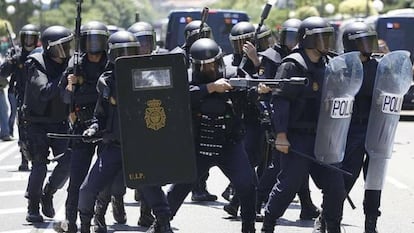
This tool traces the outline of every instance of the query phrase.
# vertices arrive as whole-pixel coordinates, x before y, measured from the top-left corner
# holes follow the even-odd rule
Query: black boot
[[[57,190],[56,188],[52,188],[49,183],[45,185],[42,196],[41,195],[42,213],[47,217],[52,218],[55,216],[55,212],[53,204],[53,198],[54,192],[55,194]]]
[[[334,221],[326,221],[326,233],[341,233],[341,226],[340,222]]]
[[[191,200],[196,202],[211,201],[215,201],[217,200],[217,196],[210,193],[208,191],[206,188],[206,182],[204,181],[200,181],[199,183],[195,185],[192,191],[192,195]]]
[[[303,220],[312,220],[316,218],[320,215],[320,209],[315,206],[312,201],[309,190],[304,190],[306,191],[302,191],[298,192],[298,196],[300,201],[301,206],[300,219]]]
[[[124,224],[128,221],[127,220],[126,214],[124,206],[123,196],[112,196],[111,199],[112,208],[113,212],[113,216],[117,223],[120,224]]]
[[[91,233],[91,219],[92,217],[88,215],[86,215],[80,214],[81,227],[80,230],[81,233]]]
[[[19,171],[28,171],[29,169],[28,165],[28,161],[24,156],[22,153],[21,158],[21,163],[18,168]]]
[[[95,207],[94,224],[94,232],[100,232],[104,233],[107,232],[107,228],[105,218],[105,216],[109,202],[105,200],[103,200],[98,197],[95,203]]]
[[[151,212],[151,208],[148,205],[144,200],[141,200],[140,212],[140,216],[138,221],[138,225],[140,226],[147,227],[151,226],[155,219]]]
[[[39,201],[33,201],[29,200],[28,203],[28,210],[26,218],[26,221],[29,222],[35,223],[39,222],[43,222],[43,217],[40,215],[39,210]]]
[[[377,222],[377,216],[366,216],[365,219],[365,232],[363,233],[378,233],[376,226]]]
[[[224,210],[229,214],[234,217],[237,217],[238,213],[238,210],[240,206],[240,202],[237,193],[235,193],[235,194],[231,200],[229,204],[225,205],[224,206]]]
[[[234,189],[231,183],[226,187],[226,188],[221,195],[225,200],[230,201],[231,201],[231,200],[234,195]]]
[[[242,231],[240,232],[245,233],[255,233],[255,223],[254,221],[252,222],[242,222]]]
[[[315,219],[314,226],[312,233],[326,233],[326,223],[323,217],[322,216],[321,214],[319,217]]]
[[[162,217],[157,217],[153,224],[150,227],[146,232],[147,233],[173,233],[173,232],[170,225],[169,217],[168,216],[164,216]]]
[[[262,228],[261,229],[261,233],[272,233],[274,232],[274,228],[276,224],[276,220],[265,215],[263,222]]]

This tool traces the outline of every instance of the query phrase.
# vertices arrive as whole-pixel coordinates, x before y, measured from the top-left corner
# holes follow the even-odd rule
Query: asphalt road
[[[414,132],[414,122],[404,121],[399,124],[395,141],[393,153],[389,166],[385,187],[383,191],[381,210],[383,215],[379,218],[378,227],[380,232],[389,233],[410,233],[414,232]],[[55,196],[55,206],[57,213],[54,219],[45,219],[44,223],[35,225],[29,224],[25,221],[27,199],[23,198],[29,172],[19,172],[17,169],[20,159],[16,140],[9,142],[0,142],[0,233],[53,232],[52,226],[53,222],[64,218],[64,203],[66,195],[65,189],[59,191]],[[231,219],[223,210],[223,205],[227,203],[220,195],[229,182],[217,168],[212,168],[208,183],[208,187],[211,192],[219,196],[218,202],[198,203],[191,202],[190,194],[172,222],[173,232],[192,233],[231,233],[240,232],[241,224],[240,219]],[[345,233],[362,233],[364,220],[362,206],[363,182],[360,178],[350,194],[357,208],[353,211],[346,202],[342,225]],[[114,224],[110,207],[107,214],[107,222],[110,232],[146,232],[145,228],[136,226],[139,214],[139,204],[133,200],[133,191],[128,189],[125,202],[128,219],[127,225]],[[313,221],[299,221],[300,205],[293,201],[276,228],[276,232],[293,233],[312,232]],[[312,196],[315,204],[321,204],[321,192],[311,184]],[[256,223],[257,232],[260,232],[261,223]],[[52,169],[54,165],[52,163],[49,168]]]

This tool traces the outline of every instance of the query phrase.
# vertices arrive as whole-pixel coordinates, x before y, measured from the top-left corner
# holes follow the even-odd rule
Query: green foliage
[[[295,13],[295,17],[302,20],[308,17],[313,16],[318,16],[320,15],[318,10],[313,6],[304,6],[299,8],[298,8]]]
[[[13,29],[9,21],[4,19],[1,19],[0,17],[0,36],[7,36],[8,32],[7,34],[6,23],[8,26],[8,27],[11,31],[13,34]]]
[[[133,23],[134,23],[135,19],[136,6],[134,0],[110,0],[108,1],[96,1],[94,5],[91,1],[83,1],[82,8],[82,22],[86,22],[94,20],[100,21],[108,24],[112,24],[123,27],[127,27]],[[65,1],[60,4],[58,8],[49,10],[42,13],[41,17],[31,17],[29,20],[38,22],[43,25],[62,25],[71,28],[73,28],[75,24],[77,5],[72,1]]]
[[[343,14],[356,15],[366,15],[367,11],[368,10],[368,15],[377,15],[378,13],[373,7],[372,3],[373,2],[364,0],[365,1],[357,0],[346,0],[339,4],[339,12]],[[368,4],[368,9],[367,8],[367,2]]]

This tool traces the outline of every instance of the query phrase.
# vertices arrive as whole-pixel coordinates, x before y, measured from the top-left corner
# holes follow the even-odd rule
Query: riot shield
[[[347,135],[351,119],[354,97],[361,87],[363,78],[363,68],[359,56],[359,52],[349,52],[336,57],[330,60],[326,68],[321,100],[321,105],[319,114],[314,153],[317,159],[322,162],[330,164],[341,162],[344,157]]]
[[[195,153],[190,104],[189,87],[184,54],[176,54],[165,54],[141,56],[122,57],[116,61],[115,66],[117,85],[118,102],[124,175],[127,187],[135,188],[142,184],[163,185],[169,183],[193,183],[196,177]]]
[[[399,119],[404,94],[409,90],[413,75],[409,51],[394,51],[385,55],[380,61],[378,65],[374,87],[372,101],[368,123],[365,143],[365,147],[370,159],[368,167],[368,171],[365,184],[365,189],[376,190],[381,190],[383,186],[388,162],[392,154],[393,144],[396,130]]]

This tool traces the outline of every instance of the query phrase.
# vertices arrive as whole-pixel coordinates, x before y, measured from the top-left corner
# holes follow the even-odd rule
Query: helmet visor
[[[206,81],[206,82],[210,81],[214,81],[222,77],[224,77],[223,75],[225,71],[225,68],[224,63],[222,58],[218,59],[218,60],[207,63],[192,63],[192,70],[193,68],[195,74],[200,74],[200,76],[204,78],[203,79],[202,81]]]
[[[91,53],[97,53],[102,52],[106,50],[107,44],[108,34],[102,31],[102,33],[86,33],[82,35],[81,34],[80,42],[81,50],[82,52]]]
[[[21,43],[26,51],[32,51],[36,46],[38,42],[39,36],[39,34],[23,34],[21,37]]]
[[[152,35],[147,35],[143,36],[137,37],[138,40],[140,45],[140,50],[139,48],[140,54],[151,54],[154,49],[154,38],[156,38]]]
[[[312,35],[314,38],[315,48],[320,51],[320,52],[325,53],[334,49],[334,44],[335,44],[334,40],[334,36],[333,31],[331,32],[325,32],[319,33]]]
[[[60,58],[64,59],[70,57],[71,55],[71,41],[66,41],[66,42],[59,44],[55,44],[57,45],[50,46],[49,51],[51,56],[56,58]]]
[[[289,48],[290,49],[294,48],[297,45],[298,41],[298,29],[294,28],[285,28],[287,29],[283,29],[280,33],[280,44]]]
[[[250,33],[241,35],[235,36],[230,35],[229,38],[230,39],[234,54],[242,54],[243,52],[243,45],[248,41],[252,42],[254,37],[255,32]]]
[[[125,56],[139,55],[140,49],[139,43],[135,42],[128,42],[130,43],[126,43],[116,44],[113,46],[109,48],[109,59],[113,64],[117,58]]]
[[[356,46],[360,52],[364,54],[365,53],[367,54],[372,53],[379,52],[379,49],[377,36],[376,32],[373,31],[371,32],[362,33],[350,36],[348,37],[351,39],[355,39],[355,42]]]

